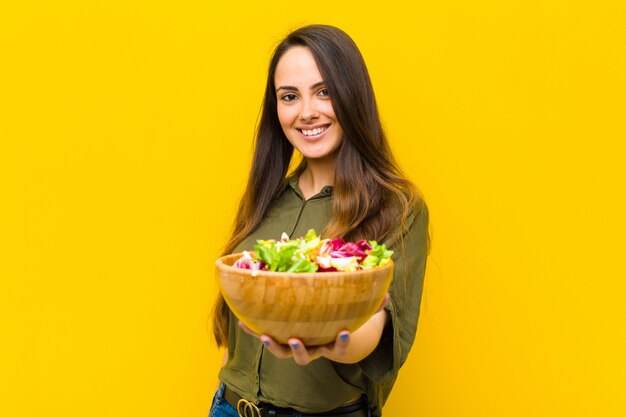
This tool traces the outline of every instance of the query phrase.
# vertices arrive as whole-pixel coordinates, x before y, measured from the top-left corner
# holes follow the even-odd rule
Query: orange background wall
[[[408,175],[422,188],[431,209],[433,246],[416,345],[385,410],[385,416],[480,417],[513,416],[626,416],[626,328],[624,246],[626,206],[624,196],[626,57],[626,7],[622,1],[497,1],[385,2],[368,5],[360,1],[215,3],[207,1],[68,1],[3,2],[0,13],[0,416],[185,417],[206,416],[215,385],[221,354],[213,347],[206,325],[215,290],[212,266],[228,232],[249,164],[252,134],[260,105],[269,55],[275,43],[291,29],[307,23],[331,23],[345,29],[360,46],[370,69],[383,119],[393,146]]]

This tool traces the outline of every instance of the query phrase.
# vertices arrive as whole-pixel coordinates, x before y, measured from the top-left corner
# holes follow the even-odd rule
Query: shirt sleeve
[[[382,384],[394,380],[400,368],[405,362],[416,335],[429,243],[428,225],[429,221],[429,212],[425,203],[421,202],[411,212],[407,219],[407,232],[390,248],[394,250],[392,257],[394,264],[394,276],[389,290],[390,300],[385,308],[389,315],[389,319],[384,329],[379,343],[373,352],[358,363],[362,371],[374,384]]]

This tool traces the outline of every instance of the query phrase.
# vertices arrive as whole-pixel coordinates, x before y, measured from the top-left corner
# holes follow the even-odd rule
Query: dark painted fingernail
[[[266,346],[269,346],[270,344],[269,340],[263,340],[263,344]]]
[[[292,343],[291,346],[293,349],[297,350],[299,347],[300,346],[296,343]]]
[[[349,335],[348,333],[344,333],[340,335],[340,337],[341,341],[345,342],[349,339]]]

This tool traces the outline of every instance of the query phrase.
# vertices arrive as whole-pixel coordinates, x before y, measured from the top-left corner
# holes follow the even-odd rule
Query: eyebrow
[[[298,91],[298,88],[294,86],[281,86],[277,88],[276,91],[277,92],[282,89],[294,91]],[[320,81],[310,86],[310,89],[314,89],[320,86],[325,85],[325,83],[324,81]]]

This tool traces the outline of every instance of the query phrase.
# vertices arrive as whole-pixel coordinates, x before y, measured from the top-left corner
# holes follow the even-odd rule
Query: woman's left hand
[[[342,357],[346,352],[349,344],[350,334],[347,330],[341,331],[337,336],[334,342],[328,344],[317,346],[307,347],[300,339],[294,338],[289,339],[287,345],[279,343],[267,335],[260,335],[252,331],[239,320],[239,326],[247,333],[259,339],[273,355],[281,359],[293,358],[296,363],[300,365],[306,365],[314,360],[323,356]]]

